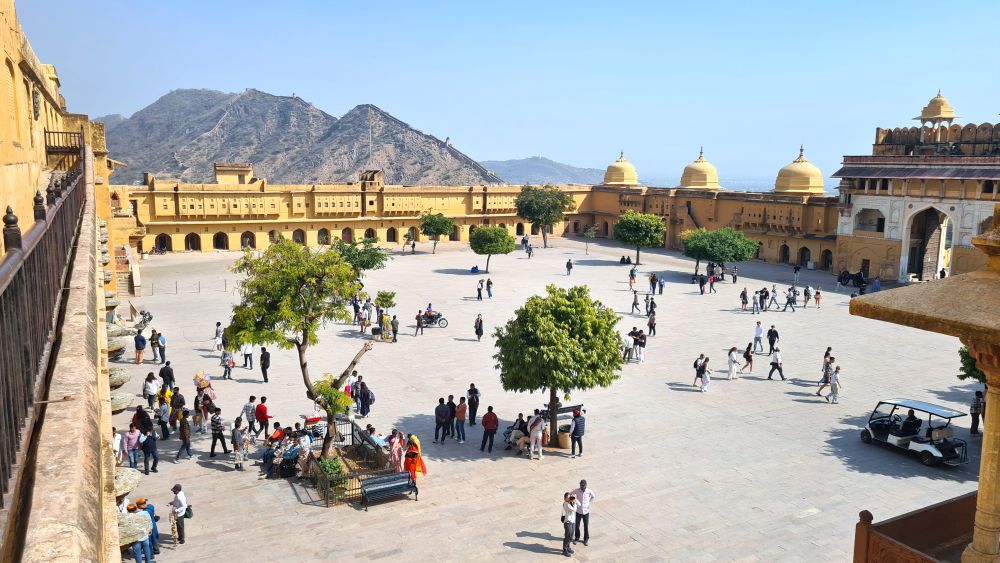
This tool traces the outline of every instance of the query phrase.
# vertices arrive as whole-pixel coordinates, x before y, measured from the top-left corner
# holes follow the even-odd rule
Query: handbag
[[[187,505],[185,512],[183,517],[189,519],[193,518],[193,510],[191,505]]]

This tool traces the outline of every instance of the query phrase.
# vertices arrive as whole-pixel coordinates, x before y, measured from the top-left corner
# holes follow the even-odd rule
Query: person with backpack
[[[740,368],[740,373],[752,373],[754,352],[753,354],[753,343],[748,343],[747,347],[743,354],[743,358],[746,362],[745,365]],[[750,370],[746,371],[748,367]]]
[[[699,370],[700,367],[705,358],[705,354],[701,353],[699,357],[694,360],[693,367],[695,371],[695,377],[692,386],[697,386],[697,382],[701,377]]]
[[[711,380],[710,374],[713,372],[709,367],[709,357],[705,357],[696,368],[696,380],[701,379],[702,383],[700,387],[701,392],[707,392],[709,388]]]

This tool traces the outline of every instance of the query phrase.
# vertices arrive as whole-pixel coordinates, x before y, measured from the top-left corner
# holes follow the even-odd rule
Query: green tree
[[[614,238],[627,246],[634,246],[636,250],[636,265],[640,265],[640,248],[645,247],[662,247],[664,243],[665,224],[661,216],[639,213],[630,209],[620,216],[614,228]]]
[[[432,250],[432,254],[436,253],[436,246],[441,236],[452,234],[454,227],[454,222],[449,218],[440,213],[433,213],[427,212],[420,217],[420,230],[422,234],[431,238],[433,242]]]
[[[748,237],[742,232],[730,227],[725,227],[720,229],[710,230],[703,228],[689,230],[682,232],[683,255],[696,259],[696,266],[695,275],[699,272],[701,260],[723,263],[730,262],[741,262],[749,260],[754,256],[759,247],[758,241]]]
[[[368,237],[359,242],[355,241],[347,242],[340,239],[334,239],[333,249],[349,264],[355,269],[359,277],[363,276],[365,271],[384,268],[390,257],[387,251],[378,246],[378,238]]]
[[[232,270],[247,276],[240,284],[241,301],[233,307],[233,320],[228,330],[231,340],[236,343],[272,344],[284,349],[296,348],[300,368],[308,398],[315,401],[316,393],[310,378],[307,357],[308,349],[318,342],[317,333],[320,327],[333,320],[345,320],[351,318],[344,304],[361,289],[357,272],[335,249],[313,250],[286,239],[280,239],[258,257],[248,253],[237,261]]]
[[[978,368],[976,360],[966,345],[959,349],[960,362],[961,362],[960,372],[957,377],[961,380],[972,379],[985,385],[986,383],[986,374]]]
[[[487,259],[485,272],[489,274],[489,266],[491,255],[502,255],[512,253],[516,248],[516,243],[514,237],[509,234],[505,228],[497,226],[487,226],[475,229],[470,236],[470,244],[472,249],[476,254],[483,255],[487,255]]]
[[[390,309],[396,306],[395,298],[396,296],[396,292],[390,291],[378,291],[374,303],[383,309]]]
[[[518,216],[522,217],[541,230],[543,241],[543,248],[547,248],[547,228],[563,220],[564,211],[574,211],[575,203],[569,194],[549,184],[540,187],[523,186],[515,201]]]
[[[413,242],[415,238],[414,234],[408,229],[403,236],[403,254],[405,255],[406,244],[407,245]],[[415,253],[415,249],[414,247],[413,253]]]
[[[495,330],[497,352],[494,356],[504,390],[532,392],[542,389],[549,389],[550,445],[557,445],[557,405],[561,391],[568,402],[570,390],[607,387],[618,378],[622,362],[616,325],[620,317],[608,309],[600,310],[585,285],[566,289],[550,285],[546,287],[547,296],[531,296],[523,306],[516,310],[513,318]]]
[[[353,401],[349,395],[343,391],[343,385],[338,385],[336,378],[326,372],[323,377],[314,384],[317,402],[323,406],[327,416],[327,432],[324,438],[321,460],[329,457],[332,442],[333,432],[335,432],[335,416],[345,413],[353,405]]]
[[[589,256],[589,243],[594,239],[595,239],[598,232],[598,227],[596,224],[592,224],[585,228],[583,235],[586,239],[585,244],[585,253]]]

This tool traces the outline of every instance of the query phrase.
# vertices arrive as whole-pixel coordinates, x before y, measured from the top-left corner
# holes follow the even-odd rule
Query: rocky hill
[[[131,183],[141,180],[143,172],[194,182],[211,182],[214,162],[251,162],[257,175],[273,183],[329,183],[357,181],[359,172],[372,168],[383,170],[386,183],[409,185],[443,184],[448,185],[503,183],[500,178],[446,142],[419,131],[373,105],[359,105],[338,119],[318,109],[300,98],[276,96],[250,88],[239,94],[187,89],[173,91],[128,118],[115,115],[105,117],[109,150],[113,158],[126,162],[129,168],[119,169],[111,179],[116,183]],[[372,155],[369,159],[369,119],[372,126]]]
[[[546,158],[537,156],[528,158],[502,161],[482,161],[481,164],[510,183],[516,185],[530,184],[561,183],[598,184],[603,181],[604,171],[599,169],[585,168],[576,167],[556,162]]]

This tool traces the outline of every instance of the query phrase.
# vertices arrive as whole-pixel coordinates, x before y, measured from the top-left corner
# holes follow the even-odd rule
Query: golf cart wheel
[[[861,441],[866,444],[870,444],[872,441],[872,436],[870,432],[866,429],[861,431],[860,437]]]
[[[935,456],[929,452],[920,452],[920,460],[923,465],[928,466],[932,466],[936,464],[937,460]]]
[[[448,322],[446,319],[442,318],[438,320],[438,326],[442,328],[446,328],[448,326]]]

